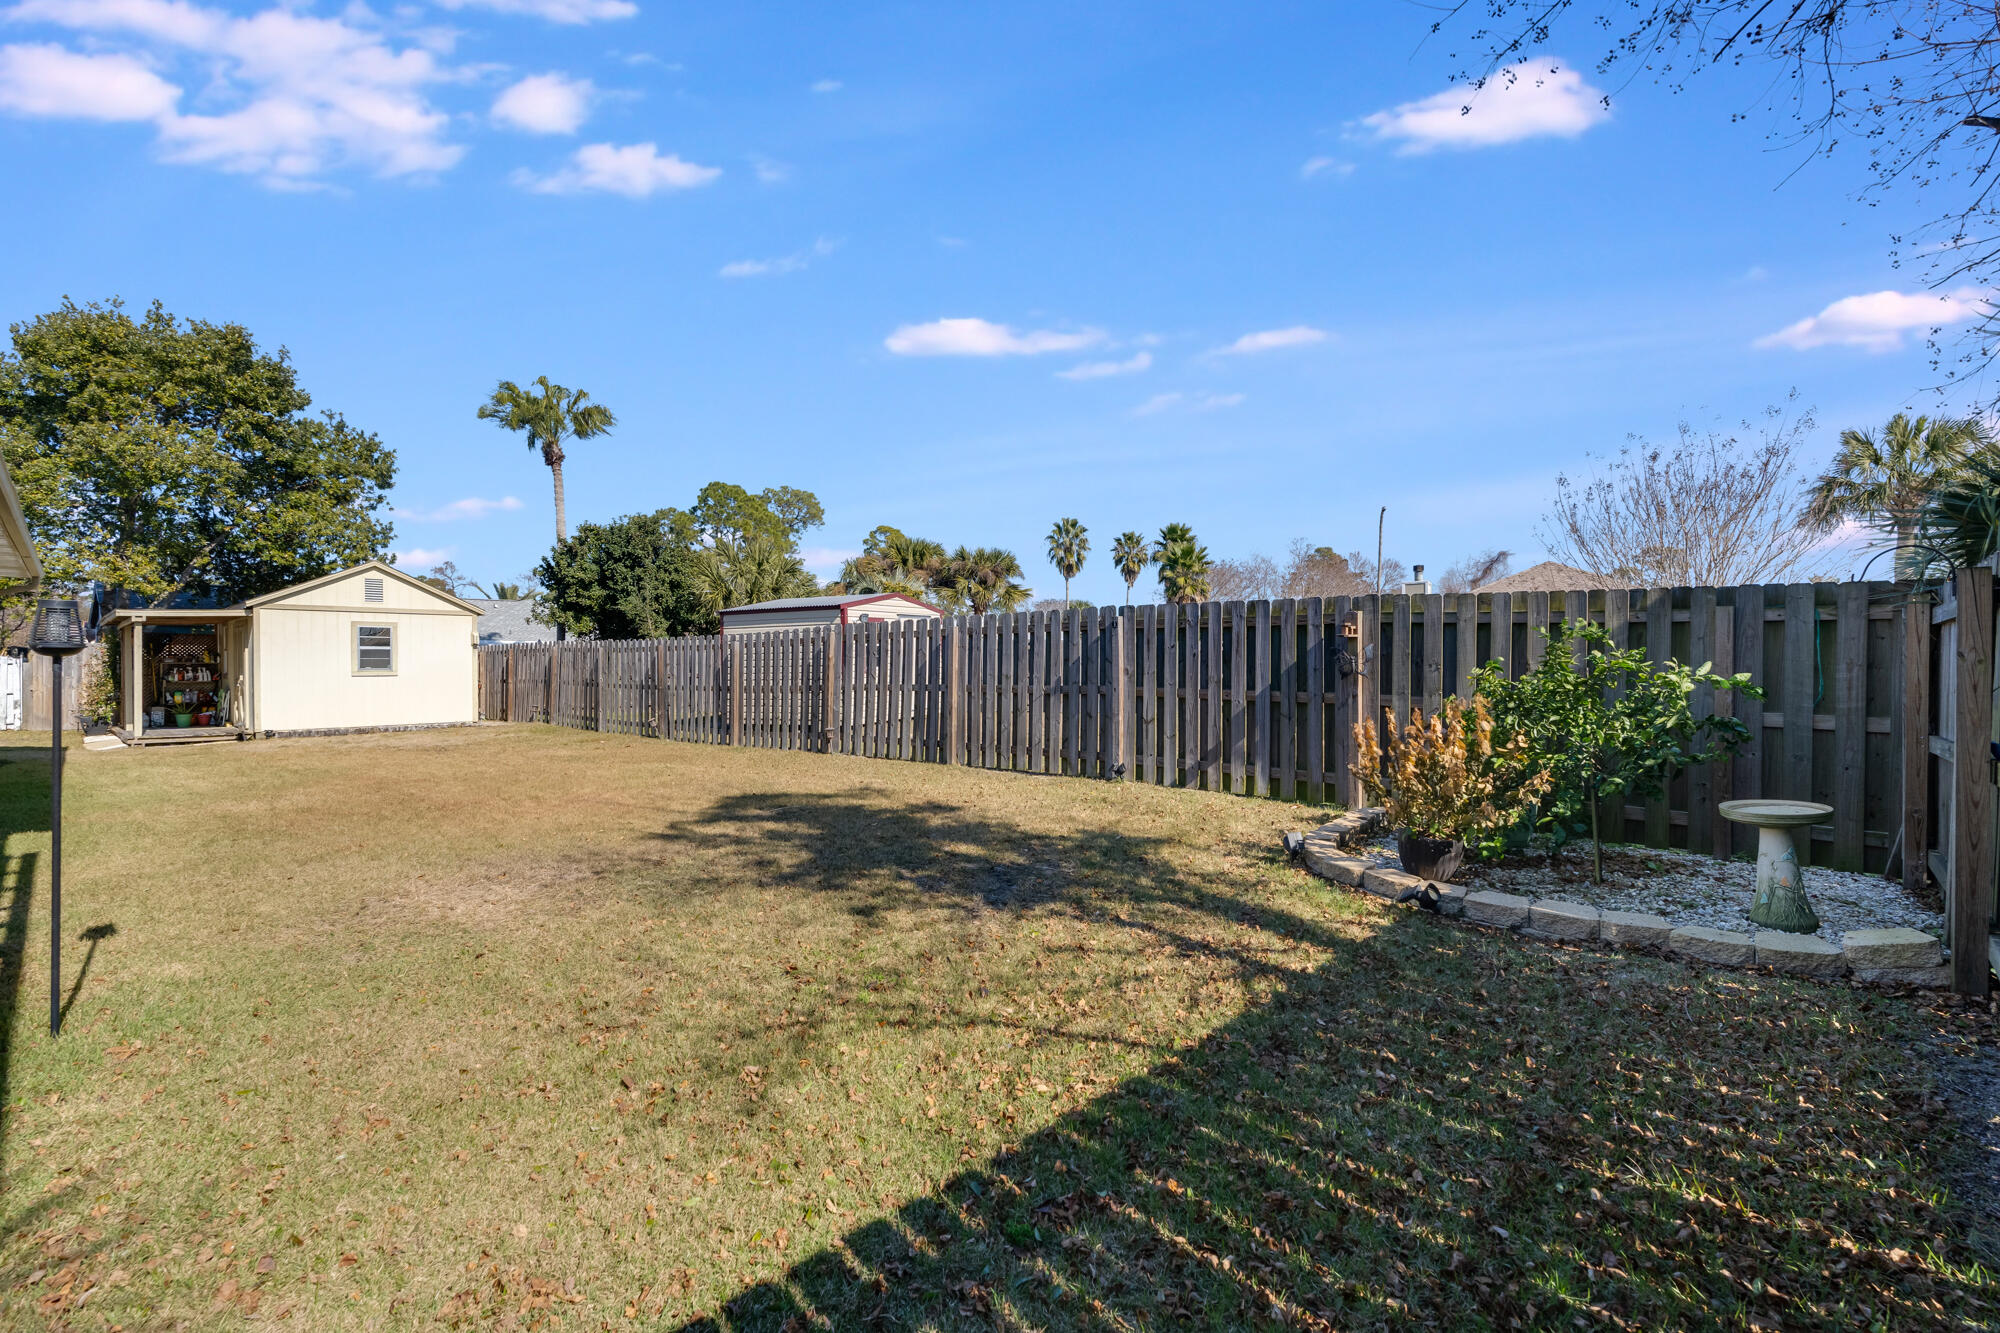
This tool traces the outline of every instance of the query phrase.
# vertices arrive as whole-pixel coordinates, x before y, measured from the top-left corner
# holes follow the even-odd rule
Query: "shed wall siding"
[[[723,618],[723,632],[730,635],[812,626],[822,626],[839,623],[839,608],[805,608],[803,609],[727,616]]]
[[[3,527],[0,527],[0,578],[15,580],[25,580],[31,576],[31,572],[22,552]]]
[[[477,656],[474,615],[462,612],[447,615],[418,613],[444,604],[388,580],[383,605],[365,610],[307,610],[290,601],[259,608],[253,655],[258,692],[254,725],[260,730],[284,731],[467,722],[477,719]],[[352,626],[358,621],[391,625],[395,631],[395,675],[354,675]],[[314,590],[335,607],[362,606],[360,578],[356,578],[350,603],[338,584]],[[402,611],[397,608],[397,593],[405,594]]]

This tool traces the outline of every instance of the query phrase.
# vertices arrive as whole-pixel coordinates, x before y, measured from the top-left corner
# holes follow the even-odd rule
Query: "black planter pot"
[[[1450,882],[1463,866],[1466,850],[1462,840],[1419,837],[1404,831],[1398,838],[1398,850],[1401,863],[1406,872],[1426,879],[1444,882]]]

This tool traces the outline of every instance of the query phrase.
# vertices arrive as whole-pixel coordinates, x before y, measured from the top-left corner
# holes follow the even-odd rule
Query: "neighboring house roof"
[[[809,597],[777,599],[722,609],[722,615],[798,610],[819,609],[831,610],[889,600],[905,601],[937,613],[936,608],[911,597],[899,594],[873,594],[869,595],[829,595]]]
[[[1610,576],[1594,573],[1554,561],[1545,561],[1480,586],[1478,592],[1548,592],[1610,588],[1620,585],[1620,581]]]
[[[532,599],[476,599],[466,599],[481,611],[477,625],[478,640],[483,643],[553,642],[557,636],[554,627],[534,617],[535,604]]]

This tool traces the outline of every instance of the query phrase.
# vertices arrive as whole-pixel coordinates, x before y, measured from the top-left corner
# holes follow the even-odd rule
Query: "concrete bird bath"
[[[1759,829],[1754,900],[1748,916],[1753,923],[1777,931],[1810,935],[1817,931],[1820,923],[1806,896],[1793,830],[1826,821],[1834,812],[1831,806],[1811,802],[1753,799],[1723,802],[1718,809],[1724,818]]]

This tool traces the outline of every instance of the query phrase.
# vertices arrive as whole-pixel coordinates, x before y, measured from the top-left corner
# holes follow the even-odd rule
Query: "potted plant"
[[[1456,697],[1447,699],[1439,712],[1428,717],[1416,708],[1400,733],[1391,725],[1384,740],[1366,723],[1355,726],[1356,756],[1352,769],[1369,802],[1382,806],[1387,824],[1398,831],[1398,854],[1406,871],[1427,879],[1449,881],[1463,867],[1469,839],[1497,846],[1504,832],[1524,816],[1549,785],[1549,773],[1530,758],[1523,738],[1508,735],[1496,746],[1491,714],[1483,697],[1475,697],[1469,710]]]

